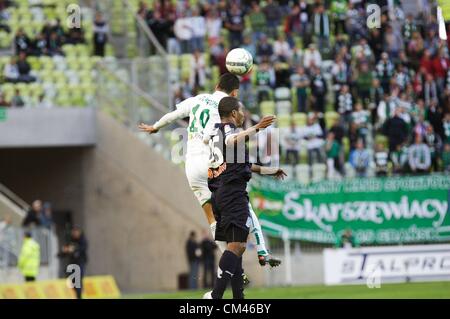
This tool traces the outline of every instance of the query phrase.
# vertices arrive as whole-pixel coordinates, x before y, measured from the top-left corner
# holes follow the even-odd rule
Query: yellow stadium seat
[[[275,102],[271,101],[264,101],[260,103],[260,112],[262,116],[275,114]]]
[[[292,116],[294,121],[297,126],[306,126],[307,120],[307,115],[304,113],[293,113],[293,115]]]

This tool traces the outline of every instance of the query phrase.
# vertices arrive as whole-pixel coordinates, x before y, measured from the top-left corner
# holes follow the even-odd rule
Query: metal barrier
[[[0,234],[0,279],[7,277],[10,269],[17,267],[24,236],[25,229],[19,227],[9,226],[2,230]],[[58,272],[58,263],[57,254],[59,249],[57,237],[53,229],[43,228],[45,227],[36,227],[28,229],[31,233],[33,238],[39,244],[41,256],[40,263],[42,267],[48,267],[48,277],[53,278],[57,278]]]

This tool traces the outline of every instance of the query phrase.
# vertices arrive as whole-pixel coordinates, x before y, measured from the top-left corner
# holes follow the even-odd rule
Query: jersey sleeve
[[[190,98],[183,101],[175,106],[178,108],[174,111],[166,114],[159,120],[154,124],[155,129],[159,129],[170,124],[175,121],[189,116],[190,111],[193,104],[193,98]]]

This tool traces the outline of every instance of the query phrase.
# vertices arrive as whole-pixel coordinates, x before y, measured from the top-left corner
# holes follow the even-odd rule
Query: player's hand
[[[147,125],[143,123],[141,123],[138,127],[141,131],[146,132],[150,134],[157,133],[158,131],[159,130],[155,128],[151,125]]]
[[[277,172],[273,175],[276,179],[283,180],[284,180],[284,179],[287,175],[280,167]]]
[[[272,115],[268,115],[270,116],[264,116],[256,126],[257,129],[262,129],[266,128],[274,123],[276,119],[276,116]]]

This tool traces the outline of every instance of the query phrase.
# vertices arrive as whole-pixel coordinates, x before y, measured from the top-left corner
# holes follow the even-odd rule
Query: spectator
[[[230,48],[232,49],[236,48],[240,46],[243,40],[243,33],[245,26],[244,13],[237,4],[233,2],[230,9],[227,13],[227,17],[226,19],[225,26],[229,32],[229,38]]]
[[[151,18],[147,20],[148,26],[155,36],[156,39],[161,46],[165,49],[167,46],[167,41],[169,34],[170,22],[164,18],[159,10],[154,12],[152,17]]]
[[[10,107],[11,105],[11,103],[5,99],[5,97],[3,93],[4,92],[0,92],[0,107]]]
[[[40,221],[40,225],[50,230],[51,229],[53,224],[52,213],[52,208],[50,203],[49,202],[45,202],[43,205],[43,209],[41,214],[39,215]]]
[[[315,44],[310,44],[304,55],[303,62],[304,67],[308,70],[307,71],[316,67],[320,67],[322,62],[322,57],[320,53],[316,48]]]
[[[366,177],[370,161],[370,155],[367,149],[364,148],[364,145],[363,140],[359,139],[356,144],[356,149],[351,152],[349,161],[351,165],[355,170],[358,177]]]
[[[33,239],[30,232],[26,231],[24,235],[24,238],[18,261],[18,267],[23,276],[26,282],[31,282],[35,281],[39,273],[40,263],[40,247],[38,243]]]
[[[321,127],[317,122],[316,116],[309,114],[307,121],[307,126],[303,130],[303,136],[306,141],[306,146],[308,154],[308,163],[310,166],[317,162],[323,163],[324,161],[322,154],[322,147],[324,146],[323,131]]]
[[[247,50],[252,56],[255,62],[257,54],[255,42],[253,42],[251,36],[249,35],[245,35],[243,40],[243,44],[241,47]]]
[[[11,106],[14,107],[23,107],[25,104],[24,100],[20,93],[20,90],[16,88],[15,91],[15,95],[12,97],[11,102]]]
[[[28,211],[26,216],[22,224],[23,227],[36,226],[40,226],[40,216],[42,213],[42,201],[40,200],[34,200],[32,204],[31,209]]]
[[[414,20],[414,15],[410,13],[410,14],[407,15],[407,18],[403,25],[402,30],[402,34],[405,46],[407,45],[409,41],[413,39],[413,34],[418,31],[420,30]]]
[[[252,32],[252,39],[254,43],[257,43],[260,39],[262,35],[266,33],[266,27],[267,23],[265,14],[261,11],[261,9],[259,5],[256,1],[252,1],[251,6],[251,10],[248,16]]]
[[[217,247],[216,243],[209,237],[209,232],[203,229],[203,239],[200,245],[201,247],[201,253],[204,272],[203,277],[203,288],[212,288],[214,284],[215,278],[216,261],[215,260],[215,251]]]
[[[191,41],[193,36],[193,30],[191,26],[189,17],[187,17],[184,11],[180,13],[180,17],[175,21],[174,28],[174,33],[180,44],[181,52],[182,54],[191,53],[192,51],[191,45]]]
[[[276,38],[277,36],[277,28],[280,26],[282,15],[281,9],[278,4],[272,0],[267,0],[266,5],[263,9],[263,11],[265,15],[267,23],[267,29],[268,33],[271,38]]]
[[[381,60],[379,62],[376,66],[377,75],[383,89],[386,93],[390,92],[390,80],[392,77],[394,73],[394,64],[389,60],[389,56],[388,53],[384,52],[381,56]]]
[[[404,143],[406,139],[408,133],[408,129],[406,124],[404,120],[400,118],[401,109],[396,108],[394,112],[394,116],[386,121],[383,128],[384,135],[388,136],[389,146],[389,151],[391,152],[397,148],[397,145]]]
[[[15,56],[12,56],[9,63],[5,64],[4,71],[3,75],[6,82],[9,82],[14,83],[18,82],[20,74],[19,73],[18,65],[17,64],[17,60]]]
[[[443,168],[444,172],[449,173],[450,173],[450,143],[449,145],[448,143],[444,145],[444,151],[442,156],[443,164]]]
[[[272,60],[272,57],[274,53],[273,47],[268,41],[268,40],[267,36],[263,34],[261,37],[260,41],[257,46],[257,52],[256,50],[257,57],[257,61],[259,62],[268,61]]]
[[[66,43],[75,45],[78,44],[85,44],[86,42],[84,34],[84,30],[80,27],[80,28],[73,27],[75,28],[70,28],[67,35]]]
[[[386,51],[392,59],[397,59],[401,50],[403,50],[403,40],[398,32],[395,32],[393,28],[389,25],[386,30],[385,37],[385,41]]]
[[[310,87],[310,81],[308,76],[306,73],[304,68],[300,66],[296,69],[298,71],[291,76],[291,86],[296,89],[297,101],[298,105],[296,111],[299,112],[306,113],[307,109],[308,92],[307,88]]]
[[[362,104],[359,102],[355,104],[355,108],[354,112],[351,113],[351,121],[355,123],[357,126],[358,130],[358,134],[363,140],[364,144],[366,144],[366,139],[369,133],[370,115],[370,113],[366,110],[364,110]]]
[[[197,284],[199,268],[199,264],[201,255],[201,250],[197,241],[196,235],[196,231],[191,231],[189,237],[188,241],[186,243],[186,252],[188,260],[190,272],[189,270],[189,289],[197,289]]]
[[[340,160],[341,145],[336,139],[334,133],[330,131],[327,135],[327,139],[325,147],[327,158],[327,175],[328,179],[332,179],[336,176],[336,172],[342,172],[342,168]]]
[[[338,237],[338,239],[336,243],[336,247],[341,248],[347,248],[358,247],[359,245],[357,240],[350,229],[347,229],[342,235],[341,237]]]
[[[295,44],[294,37],[301,33],[302,29],[301,19],[300,12],[300,7],[296,4],[295,4],[286,19],[284,27],[284,31],[287,37],[287,40],[291,48],[294,48]]]
[[[50,56],[54,56],[59,55],[61,56],[64,55],[62,51],[62,45],[61,41],[56,32],[52,32],[48,41],[48,51],[47,51]]]
[[[273,68],[268,63],[264,62],[260,64],[260,65],[256,73],[257,95],[258,103],[265,100],[269,100],[272,89],[271,89],[275,84],[275,74]]]
[[[426,73],[426,80],[424,84],[424,96],[425,104],[428,105],[438,101],[438,88],[432,74],[428,73],[427,75]]]
[[[275,57],[277,60],[282,62],[286,62],[290,59],[292,55],[292,51],[289,46],[288,42],[286,40],[284,35],[280,34],[275,42],[274,41],[273,49]]]
[[[94,55],[103,57],[104,55],[105,57],[105,46],[108,40],[108,37],[109,27],[107,23],[103,18],[101,14],[102,13],[97,12],[95,17],[93,29],[94,33],[94,38],[93,36],[94,44]]]
[[[376,145],[376,149],[374,157],[375,164],[375,168],[376,176],[378,177],[387,176],[388,172],[388,164],[389,156],[382,143],[379,143]]]
[[[18,55],[22,52],[28,53],[29,51],[31,42],[29,38],[25,33],[22,28],[19,28],[16,33],[14,41],[15,47],[15,51],[16,55]]]
[[[217,44],[219,40],[222,27],[222,20],[218,15],[218,14],[217,10],[213,9],[208,11],[206,19],[206,30],[208,39],[208,43],[210,47],[212,47]]]
[[[40,32],[42,33],[38,34],[37,38],[35,39],[33,47],[34,47],[33,51],[33,55],[37,56],[48,55],[48,43],[44,33]]]
[[[39,108],[51,108],[53,106],[51,101],[47,98],[46,98],[45,94],[40,94],[36,103],[35,106]]]
[[[339,113],[343,123],[347,128],[351,120],[353,108],[353,98],[349,90],[349,86],[348,85],[344,85],[341,89],[340,93],[337,98],[337,104],[336,111]]]
[[[34,76],[30,75],[31,67],[29,63],[26,61],[27,57],[25,53],[21,52],[19,55],[19,60],[17,63],[19,74],[18,82],[24,82],[28,83],[36,81],[36,79]]]
[[[345,23],[347,14],[347,0],[337,0],[332,2],[331,7],[331,11],[333,16],[334,24],[334,30],[335,36],[342,33],[346,33],[346,27]]]
[[[450,144],[450,113],[447,113],[445,116],[443,123],[443,128],[444,134],[445,144]]]
[[[325,109],[326,98],[325,98],[328,90],[326,81],[321,72],[320,68],[316,67],[313,74],[311,81],[311,90],[313,98],[313,110],[319,112],[324,113]]]
[[[393,165],[393,171],[394,175],[401,175],[405,172],[405,168],[408,160],[408,148],[402,144],[398,144],[397,146],[396,144],[396,149],[390,153],[390,159]]]
[[[206,69],[204,58],[202,53],[197,49],[195,51],[191,60],[191,67],[189,84],[193,89],[194,92],[198,92],[198,90],[202,90],[205,86],[206,82],[206,72],[205,67]]]
[[[193,51],[197,50],[201,52],[204,52],[204,41],[206,33],[206,22],[204,17],[200,16],[198,7],[195,6],[192,11],[192,16],[190,19],[190,21],[192,29],[192,47]]]
[[[74,284],[74,288],[77,298],[80,299],[82,298],[83,286],[83,278],[85,274],[86,270],[86,265],[88,261],[88,242],[83,232],[78,226],[72,227],[70,239],[68,243],[62,246],[61,252],[59,253],[59,257],[64,257],[67,259],[68,265],[74,265],[78,266],[79,270],[80,278],[76,279]]]
[[[408,161],[410,169],[413,174],[423,174],[429,172],[431,164],[431,155],[429,147],[422,141],[422,137],[416,134],[415,139],[415,143],[409,147],[408,157]]]
[[[432,167],[434,168],[434,172],[439,170],[439,154],[441,153],[442,145],[442,140],[440,136],[434,132],[433,126],[429,124],[427,124],[425,130],[424,135],[423,137],[425,142],[428,146],[430,151],[431,161]]]
[[[328,50],[327,46],[329,41],[330,31],[330,25],[329,16],[327,12],[326,13],[325,8],[321,3],[317,8],[313,18],[314,30],[314,35],[316,36],[319,50],[323,54],[326,48]]]
[[[291,124],[289,130],[286,134],[284,138],[285,145],[286,149],[286,164],[291,165],[297,165],[299,161],[299,155],[301,138],[302,138],[300,130],[297,127],[294,121],[291,121]]]
[[[366,108],[372,100],[377,106],[376,96],[371,96],[371,91],[373,88],[374,94],[381,94],[381,92],[376,90],[381,87],[379,86],[379,82],[374,83],[374,79],[368,63],[363,63],[360,70],[355,77],[355,83],[358,96],[362,101]],[[380,95],[377,96],[380,98]]]

